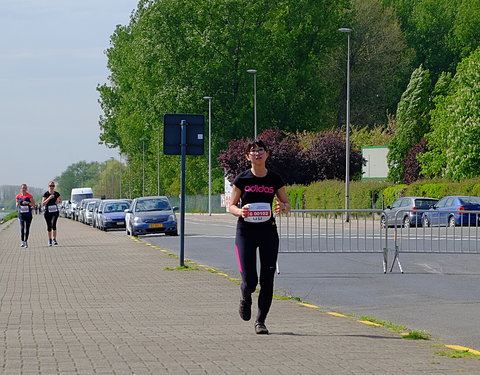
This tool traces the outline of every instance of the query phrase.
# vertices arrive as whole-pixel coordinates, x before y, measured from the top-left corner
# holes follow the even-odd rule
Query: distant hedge
[[[350,191],[349,208],[354,209],[382,209],[400,197],[405,196],[424,196],[438,198],[448,195],[463,195],[480,196],[480,177],[457,182],[443,179],[431,180],[419,180],[410,185],[396,184],[386,181],[352,181],[349,186]],[[345,205],[345,182],[338,180],[326,180],[316,182],[307,186],[296,185],[286,187],[293,208],[306,209],[343,209]]]

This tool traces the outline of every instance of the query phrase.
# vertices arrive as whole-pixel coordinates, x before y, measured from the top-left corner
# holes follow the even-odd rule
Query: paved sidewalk
[[[480,361],[476,359],[451,359],[434,354],[446,349],[431,341],[407,341],[383,328],[364,325],[351,318],[332,316],[319,309],[303,306],[293,301],[274,301],[267,324],[271,334],[267,336],[254,334],[253,322],[242,322],[238,315],[239,287],[227,277],[205,271],[168,271],[165,267],[178,267],[178,259],[169,256],[157,249],[125,236],[102,232],[66,219],[59,219],[59,246],[47,247],[45,225],[42,216],[34,216],[29,249],[19,248],[18,224],[14,222],[0,230],[0,374],[289,374],[480,374]]]

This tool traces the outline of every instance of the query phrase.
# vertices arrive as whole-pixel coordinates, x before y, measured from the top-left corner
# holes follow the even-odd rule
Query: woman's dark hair
[[[262,140],[256,139],[247,143],[245,151],[245,154],[248,154],[255,146],[261,148],[262,148],[266,151],[268,151],[268,148]]]

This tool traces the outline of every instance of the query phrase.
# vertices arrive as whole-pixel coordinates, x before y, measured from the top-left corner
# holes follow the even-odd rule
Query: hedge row
[[[410,185],[400,184],[395,185],[391,182],[381,181],[355,181],[350,183],[349,188],[349,207],[352,209],[381,209],[390,204],[401,196],[423,196],[436,198],[440,198],[447,195],[463,195],[480,196],[480,177],[458,182],[444,180],[430,180],[416,181]],[[334,180],[319,181],[307,186],[302,186],[296,185],[287,187],[287,192],[289,196],[292,208],[307,209],[337,209],[345,207],[345,185],[344,181]]]

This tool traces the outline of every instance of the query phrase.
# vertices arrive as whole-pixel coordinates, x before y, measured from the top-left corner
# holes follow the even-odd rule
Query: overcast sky
[[[101,112],[98,102],[97,84],[106,82],[109,73],[106,67],[107,60],[104,52],[108,47],[111,36],[117,24],[128,24],[131,13],[136,7],[138,0],[0,0],[0,185],[15,185],[23,183],[36,187],[46,187],[48,181],[59,175],[70,165],[79,161],[104,161],[112,157],[118,158],[118,151],[98,144],[99,138],[98,118]]]

